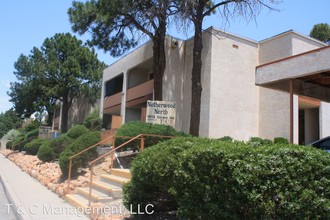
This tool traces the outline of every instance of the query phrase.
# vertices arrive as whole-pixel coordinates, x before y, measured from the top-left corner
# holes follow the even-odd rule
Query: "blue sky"
[[[67,10],[71,5],[72,1],[62,0],[58,1],[52,0],[8,0],[10,1],[0,0],[0,19],[1,23],[0,44],[0,112],[3,112],[12,107],[6,92],[9,90],[9,83],[16,81],[14,74],[14,63],[18,58],[20,54],[29,55],[31,50],[34,46],[40,47],[45,39],[52,36],[56,33],[72,32],[67,14]],[[257,18],[256,22],[252,21],[248,23],[242,19],[231,20],[230,23],[225,25],[217,15],[207,19],[204,24],[204,28],[211,26],[217,27],[238,35],[255,40],[261,40],[273,36],[291,29],[303,34],[308,35],[314,24],[321,23],[326,23],[330,24],[330,15],[329,11],[330,5],[330,0],[316,0],[312,1],[302,0],[285,0],[276,6],[280,11],[271,11],[264,9]],[[97,51],[99,58],[107,64],[110,64],[116,60],[101,51]],[[185,35],[180,35],[174,30],[169,32],[170,35],[179,37],[184,39],[192,36],[192,30]],[[83,40],[88,39],[88,35],[77,37]]]

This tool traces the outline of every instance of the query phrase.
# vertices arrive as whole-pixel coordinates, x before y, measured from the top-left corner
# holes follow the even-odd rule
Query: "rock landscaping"
[[[14,152],[10,150],[3,150],[0,152],[24,171],[37,180],[43,185],[56,194],[62,198],[68,193],[74,193],[78,187],[87,187],[89,182],[90,177],[90,173],[88,169],[84,169],[82,173],[85,173],[71,180],[68,188],[67,180],[63,181],[60,180],[62,173],[58,162],[43,162],[36,157],[38,156],[27,155],[23,152]],[[107,214],[100,212],[102,213],[95,213],[88,216],[94,220],[107,220],[122,219],[126,219],[129,215],[124,216],[120,215]],[[124,210],[124,214],[129,213],[122,204],[122,199],[113,201],[108,204],[98,203],[94,203],[91,208],[101,210],[107,206],[115,206],[120,207]],[[94,174],[99,174],[107,172],[109,168],[109,164],[110,160],[107,158],[104,162],[98,165],[94,169]]]

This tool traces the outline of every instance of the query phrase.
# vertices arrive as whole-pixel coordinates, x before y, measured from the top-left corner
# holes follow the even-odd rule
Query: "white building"
[[[275,77],[282,73],[278,71],[280,67],[274,67],[277,61],[285,58],[289,65],[281,68],[296,68],[295,63],[290,66],[291,58],[298,54],[321,48],[330,49],[326,44],[312,38],[300,34],[292,30],[258,42],[210,28],[203,33],[202,74],[202,98],[200,128],[200,136],[216,137],[230,136],[235,139],[246,140],[254,136],[272,139],[276,137],[290,138],[290,121],[292,121],[293,131],[292,138],[295,143],[307,143],[325,136],[330,135],[330,126],[326,122],[330,120],[330,104],[319,100],[330,101],[322,97],[296,92],[293,98],[293,120],[290,120],[290,95],[288,87],[282,88],[278,80],[288,83],[291,78],[284,74],[281,79]],[[152,43],[148,42],[116,62],[104,70],[101,103],[101,114],[107,125],[106,129],[113,129],[128,121],[145,119],[145,113],[146,101],[153,98],[152,53]],[[163,100],[176,102],[176,129],[188,132],[189,128],[191,96],[191,78],[193,39],[183,40],[167,37],[166,46],[166,67],[163,82]],[[311,65],[308,60],[298,66],[302,70]],[[329,69],[322,72],[330,71],[330,59],[322,61],[326,63]],[[317,99],[307,97],[317,97]]]

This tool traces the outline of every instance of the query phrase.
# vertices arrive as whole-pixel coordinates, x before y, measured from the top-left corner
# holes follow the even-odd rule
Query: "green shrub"
[[[220,141],[228,141],[232,142],[233,140],[234,139],[229,136],[224,136],[224,137],[217,139]]]
[[[94,131],[102,129],[101,128],[102,124],[102,120],[99,115],[99,112],[97,111],[94,112],[86,116],[83,122],[83,125],[90,130]]]
[[[144,123],[136,121],[132,121],[125,124],[117,130],[117,136],[121,136],[134,137],[140,134],[150,134],[166,136],[188,136],[188,135],[182,132],[178,131],[176,131],[173,127],[164,125],[152,124],[148,123]],[[168,138],[152,137],[145,137],[144,144],[144,148],[154,145],[163,140],[168,140]],[[137,149],[140,144],[140,140],[137,140],[132,142],[122,149]],[[130,139],[126,138],[116,138],[115,146],[118,146],[124,143]]]
[[[54,155],[55,158],[59,158],[59,156],[72,142],[73,144],[74,139],[71,138],[66,135],[67,134],[62,134],[57,138],[50,141],[49,146],[50,147],[53,149]]]
[[[41,126],[41,122],[39,120],[35,119],[35,120],[31,122],[31,123],[24,127],[24,131],[27,132],[29,132],[39,128]]]
[[[41,146],[42,145],[47,142],[49,142],[48,140],[42,139],[35,139],[25,145],[24,148],[27,154],[33,155],[37,155],[38,151]]]
[[[26,133],[25,138],[26,140],[31,138],[38,137],[39,133],[39,129],[38,128],[33,130],[32,130]]]
[[[268,139],[264,139],[257,137],[251,137],[249,141],[247,143],[254,146],[270,145],[274,143],[272,141]]]
[[[89,132],[81,136],[71,144],[60,154],[59,163],[62,173],[62,179],[67,177],[68,175],[69,161],[69,157],[70,157],[79,152],[99,142],[100,142],[100,133],[99,131],[95,131],[93,132]],[[97,156],[96,148],[92,148],[92,149],[80,155],[73,159],[72,168],[72,176],[76,175],[79,168],[86,167],[88,164],[88,162],[96,158]]]
[[[132,179],[124,188],[124,203],[128,208],[130,203],[136,206],[140,201],[142,206],[148,203],[155,204],[155,210],[166,210],[166,207],[173,210],[177,205],[179,216],[191,219],[330,219],[330,154],[311,147],[281,144],[255,147],[253,145],[240,142],[232,142],[198,138],[179,138],[160,143],[140,153],[132,163]]]
[[[88,128],[87,128],[83,125],[77,125],[73,127],[66,133],[68,137],[75,139],[76,139],[85,134],[89,132]]]
[[[55,157],[54,156],[53,148],[50,147],[49,142],[47,143],[43,143],[45,144],[41,145],[37,153],[37,155],[38,159],[39,159],[44,162],[49,162],[53,161]]]
[[[280,137],[275,137],[273,142],[275,143],[273,144],[289,144],[289,142],[286,138]]]
[[[18,136],[13,140],[12,145],[12,149],[14,146],[15,150],[22,151],[23,151],[25,143],[24,141],[25,137],[22,133],[21,135]]]
[[[8,141],[6,144],[6,149],[12,149],[12,147],[13,141]]]

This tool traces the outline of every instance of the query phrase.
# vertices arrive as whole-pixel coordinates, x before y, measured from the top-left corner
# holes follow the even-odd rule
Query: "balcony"
[[[111,112],[115,112],[119,110],[120,112],[120,108],[122,97],[122,93],[120,92],[110,96],[108,96],[104,98],[103,106],[104,112],[111,113]]]
[[[149,99],[152,99],[152,97],[154,86],[154,79],[147,81],[139,85],[128,89],[126,97],[127,107],[145,102]]]
[[[148,99],[152,99],[153,90],[154,86],[154,80],[150,80],[143,83],[128,89],[127,91],[126,98],[126,103],[127,101],[126,107],[134,106],[135,105],[140,104],[147,101]],[[122,98],[122,94],[121,92],[104,98],[104,112],[107,113],[111,113],[120,111],[121,104]]]

